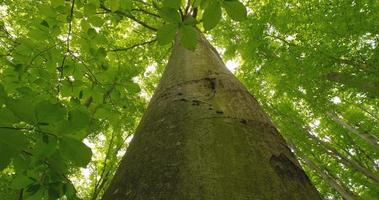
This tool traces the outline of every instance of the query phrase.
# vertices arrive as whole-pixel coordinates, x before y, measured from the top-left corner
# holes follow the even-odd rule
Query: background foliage
[[[379,2],[375,0],[311,0],[307,1],[293,0],[226,0],[222,1],[198,0],[192,1],[168,0],[161,1],[145,0],[0,0],[0,171],[0,199],[17,199],[22,194],[25,199],[77,199],[98,199],[107,187],[137,124],[158,82],[169,55],[173,39],[178,32],[181,43],[190,50],[196,48],[196,27],[203,31],[220,52],[224,60],[239,65],[235,74],[248,88],[270,115],[298,157],[311,179],[325,199],[340,199],[347,196],[359,199],[376,199],[379,195],[379,129],[378,124],[379,62]]]

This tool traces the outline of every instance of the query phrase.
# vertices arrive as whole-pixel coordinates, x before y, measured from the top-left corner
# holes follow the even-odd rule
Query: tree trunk
[[[355,170],[365,175],[365,176],[373,181],[378,184],[379,182],[379,176],[375,174],[368,169],[363,166],[352,158],[349,159],[347,158],[343,155],[336,149],[327,143],[321,140],[315,136],[308,132],[307,132],[309,137],[314,140],[317,144],[319,144],[324,148],[326,152],[334,157],[346,166],[348,167],[352,167]]]
[[[319,194],[308,178],[274,126],[257,102],[246,89],[227,69],[216,51],[208,42],[200,32],[197,47],[194,52],[184,49],[179,42],[175,43],[166,69],[145,114],[142,119],[133,139],[110,185],[102,200],[228,200],[289,199],[293,200],[320,199]]]
[[[346,200],[353,200],[357,199],[357,196],[351,191],[342,184],[334,177],[328,172],[328,170],[315,164],[312,160],[308,159],[306,156],[296,149],[292,143],[288,141],[291,147],[301,159],[309,168],[313,170],[329,185],[333,188]]]
[[[378,149],[379,149],[379,140],[373,135],[369,133],[363,133],[359,131],[355,128],[350,125],[337,116],[331,113],[327,113],[327,114],[332,120],[338,124],[356,135],[365,141]]]
[[[332,146],[326,142],[323,141],[311,133],[311,129],[308,125],[304,125],[304,127],[299,123],[286,114],[278,112],[275,108],[271,108],[274,113],[279,114],[285,116],[286,121],[296,126],[298,126],[306,136],[312,139],[318,145],[325,150],[325,152],[332,156],[345,165],[345,166],[350,167],[354,170],[359,172],[363,174],[368,178],[375,182],[375,183],[379,183],[379,176],[365,167],[357,161],[352,157],[350,159],[345,156]]]

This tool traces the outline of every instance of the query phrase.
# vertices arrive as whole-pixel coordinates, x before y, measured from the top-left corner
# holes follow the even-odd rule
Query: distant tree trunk
[[[317,145],[325,150],[325,152],[332,156],[342,163],[346,166],[348,167],[352,167],[352,169],[357,171],[363,174],[368,178],[375,182],[375,183],[379,183],[379,176],[372,172],[357,161],[352,158],[348,158],[332,146],[326,142],[323,141],[311,133],[311,128],[307,125],[303,125],[297,122],[285,113],[281,113],[276,110],[272,107],[272,111],[277,114],[279,114],[285,116],[285,120],[287,120],[287,122],[291,123],[295,126],[299,127],[302,131],[302,133],[305,133],[306,137],[311,138]]]
[[[240,200],[282,200],[286,199],[297,200],[320,199],[319,194],[306,175],[285,142],[253,96],[246,89],[227,69],[216,51],[208,42],[200,32],[197,47],[194,52],[184,49],[179,42],[175,43],[168,64],[146,112],[143,117],[132,141],[111,183],[102,200]]]
[[[327,113],[327,114],[332,120],[338,124],[356,135],[365,141],[378,149],[379,149],[379,141],[377,137],[369,133],[363,133],[358,130],[352,126],[347,123],[337,116],[331,113]]]
[[[375,182],[375,183],[379,183],[379,176],[375,174],[368,169],[363,166],[352,158],[349,159],[347,158],[343,155],[336,149],[329,144],[321,140],[315,136],[307,132],[309,137],[313,139],[315,142],[323,147],[327,153],[331,155],[337,159],[346,166],[349,167],[353,167],[351,168],[363,174],[368,178]]]
[[[329,173],[327,169],[321,167],[316,164],[306,156],[296,149],[290,141],[289,143],[291,147],[301,159],[309,168],[313,170],[329,185],[334,189],[346,200],[353,200],[357,199],[357,196],[351,191],[347,188],[342,185],[336,178]]]

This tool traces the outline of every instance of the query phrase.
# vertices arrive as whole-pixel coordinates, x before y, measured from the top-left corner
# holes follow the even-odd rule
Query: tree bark
[[[197,47],[194,52],[184,49],[179,42],[175,43],[167,66],[160,82],[143,117],[132,141],[111,183],[102,200],[229,200],[288,199],[295,200],[320,199],[319,194],[308,178],[276,129],[255,99],[239,81],[228,71],[217,52],[208,42],[200,32]]]

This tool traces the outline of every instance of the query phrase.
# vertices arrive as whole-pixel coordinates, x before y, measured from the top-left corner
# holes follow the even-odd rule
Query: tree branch
[[[134,8],[136,9],[132,9],[131,11],[135,11],[144,13],[149,15],[152,16],[159,18],[162,18],[157,14],[153,13],[140,8]]]
[[[148,41],[132,45],[133,46],[122,48],[116,48],[109,51],[111,51],[115,52],[122,51],[127,51],[131,49],[143,46],[149,44],[156,42],[156,39],[155,39]]]
[[[115,13],[126,17],[132,20],[146,28],[155,32],[157,31],[157,28],[155,28],[142,21],[138,19],[134,16],[131,14],[120,11],[116,11]],[[100,7],[101,8],[109,13],[113,12],[110,9],[106,8],[104,4],[101,4]]]
[[[70,39],[72,31],[72,25],[74,10],[75,0],[72,0],[70,11],[68,26],[68,32],[66,44],[66,50],[61,63],[60,67],[58,68],[59,76],[57,88],[57,92],[59,96],[60,91],[61,83],[63,79],[64,74],[63,69],[64,71],[64,65],[67,57],[70,51]]]

